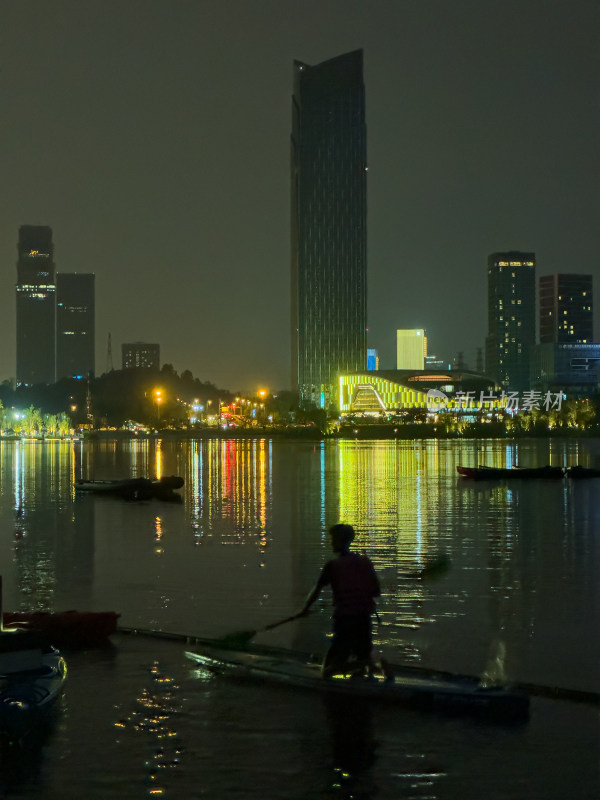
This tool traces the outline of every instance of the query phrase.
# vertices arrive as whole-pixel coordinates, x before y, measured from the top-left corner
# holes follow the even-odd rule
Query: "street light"
[[[160,421],[160,405],[163,401],[162,390],[160,389],[154,389],[154,395],[157,408],[157,420]]]

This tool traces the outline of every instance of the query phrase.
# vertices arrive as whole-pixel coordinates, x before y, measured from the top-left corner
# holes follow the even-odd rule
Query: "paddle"
[[[248,645],[254,636],[259,633],[267,631],[307,615],[298,613],[255,630],[240,631],[228,634],[220,639],[216,640],[221,646],[227,649],[242,649]]]
[[[258,633],[262,633],[307,615],[298,613],[259,629],[240,631],[225,635],[220,639],[216,640],[221,646],[227,649],[242,649],[247,646],[250,642]],[[446,554],[442,554],[421,569],[412,573],[406,573],[403,577],[415,579],[434,579],[440,576],[450,568],[450,561]]]

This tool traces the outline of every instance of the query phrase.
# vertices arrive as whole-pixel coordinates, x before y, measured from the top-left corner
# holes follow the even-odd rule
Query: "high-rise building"
[[[139,368],[147,368],[160,369],[160,345],[142,342],[122,343],[122,369]]]
[[[53,257],[52,229],[47,226],[24,225],[19,228],[16,295],[16,386],[55,382],[55,267]]]
[[[402,329],[397,331],[397,369],[424,370],[425,358],[427,354],[427,341],[424,329]]]
[[[540,277],[539,284],[540,332],[540,343],[593,343],[593,299],[591,274],[555,274]]]
[[[535,254],[530,252],[509,251],[490,254],[488,258],[488,335],[486,339],[486,374],[508,389],[515,391],[527,390],[529,383],[529,360],[531,349],[535,343]]]
[[[84,378],[95,372],[95,275],[90,273],[57,273],[56,278],[56,373],[57,379],[66,378]]]
[[[292,386],[298,390],[301,407],[324,407],[338,400],[338,374],[364,370],[366,365],[367,261],[366,236],[366,132],[362,50],[357,50],[313,66],[294,61],[294,87],[292,105],[291,168],[291,290]]]

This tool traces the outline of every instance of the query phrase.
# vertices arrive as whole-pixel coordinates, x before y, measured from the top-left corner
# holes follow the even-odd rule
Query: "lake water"
[[[298,611],[329,553],[326,529],[338,520],[353,523],[358,533],[355,546],[371,555],[383,587],[375,638],[393,661],[481,676],[494,666],[515,682],[600,692],[600,480],[475,483],[457,479],[456,465],[599,465],[600,440],[446,441],[294,441],[259,439],[162,440],[75,442],[0,442],[0,560],[5,610],[116,610],[122,625],[217,637],[234,631],[259,628]],[[68,654],[69,678],[53,729],[47,735],[1,751],[0,798],[225,798],[421,800],[527,798],[596,800],[600,795],[600,725],[597,705],[532,695],[531,717],[525,725],[507,727],[466,718],[448,718],[394,707],[326,704],[322,697],[290,689],[243,684],[195,671],[178,642],[119,634],[108,649]],[[105,478],[156,474],[184,476],[181,502],[127,502],[114,498],[74,494],[73,483],[78,477]],[[322,653],[327,645],[331,599],[325,594],[312,615],[256,637],[257,642]],[[418,573],[443,553],[449,557],[449,568],[435,578],[419,580]]]

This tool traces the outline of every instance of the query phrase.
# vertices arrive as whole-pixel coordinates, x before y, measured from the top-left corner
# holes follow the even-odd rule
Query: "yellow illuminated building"
[[[501,398],[495,392],[495,384],[484,376],[466,371],[454,371],[396,370],[341,375],[339,379],[339,409],[342,414],[355,413],[384,414],[412,409],[462,411],[501,409]]]
[[[422,370],[424,367],[424,360],[427,353],[427,341],[424,329],[401,329],[397,331],[397,369],[403,369]]]

